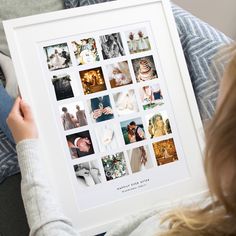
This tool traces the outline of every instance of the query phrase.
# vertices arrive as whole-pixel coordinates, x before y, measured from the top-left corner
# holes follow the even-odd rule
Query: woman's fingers
[[[21,115],[20,109],[20,105],[21,99],[20,97],[17,97],[10,113],[11,114],[12,113],[16,114]]]
[[[21,100],[20,103],[20,108],[23,115],[24,119],[28,120],[32,120],[33,119],[33,115],[30,107],[25,101]]]
[[[13,106],[10,113],[9,114],[7,120],[8,125],[13,121],[11,120],[16,120],[21,121],[23,119],[20,109],[20,103],[21,99],[18,97],[17,97]]]

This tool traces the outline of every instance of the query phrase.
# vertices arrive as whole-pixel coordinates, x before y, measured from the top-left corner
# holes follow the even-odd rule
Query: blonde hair
[[[190,235],[192,236],[199,235],[203,236],[208,235],[216,236],[229,235],[236,235],[236,52],[235,54],[236,46],[231,46],[231,52],[234,51],[234,54],[225,72],[225,76],[224,80],[227,80],[227,86],[224,91],[224,93],[219,96],[223,96],[219,105],[216,110],[214,117],[206,128],[206,145],[204,166],[210,193],[212,199],[211,203],[204,207],[180,208],[170,212],[162,219],[162,223],[168,223],[169,226],[167,231],[161,234],[161,236],[179,236],[177,235],[185,236]]]

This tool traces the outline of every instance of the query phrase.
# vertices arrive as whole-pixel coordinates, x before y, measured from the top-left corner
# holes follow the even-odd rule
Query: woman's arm
[[[36,126],[29,106],[20,99],[18,97],[7,120],[9,126],[12,131],[13,136],[17,144],[17,148],[18,158],[22,176],[21,188],[23,200],[30,229],[30,235],[33,236],[57,236],[75,236],[76,233],[68,219],[63,214],[57,202],[56,197],[52,195],[48,182],[46,178],[40,157],[38,154],[38,135]]]

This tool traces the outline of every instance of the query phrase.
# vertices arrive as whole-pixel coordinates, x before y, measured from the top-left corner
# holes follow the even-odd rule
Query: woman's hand
[[[28,139],[34,139],[38,138],[38,133],[37,129],[30,106],[26,103],[20,98],[18,97],[15,102],[11,111],[7,119],[7,123],[11,131],[13,136],[16,143],[16,144],[23,140]]]

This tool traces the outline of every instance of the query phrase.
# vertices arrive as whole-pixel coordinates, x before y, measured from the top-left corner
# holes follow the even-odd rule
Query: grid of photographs
[[[166,164],[175,162],[179,159],[177,154],[168,107],[166,105],[167,97],[163,96],[164,78],[159,77],[161,68],[158,62],[152,39],[151,31],[144,27],[130,26],[130,29],[105,31],[99,35],[91,33],[91,35],[77,39],[68,38],[57,44],[53,43],[43,47],[45,62],[45,67],[50,75],[51,86],[55,96],[55,100],[58,105],[57,113],[60,117],[62,133],[68,147],[68,151],[78,184],[81,188],[94,186],[145,171]]]

